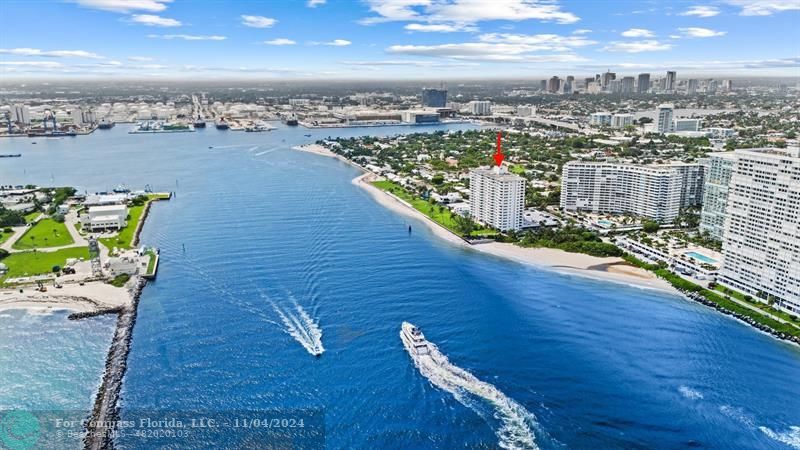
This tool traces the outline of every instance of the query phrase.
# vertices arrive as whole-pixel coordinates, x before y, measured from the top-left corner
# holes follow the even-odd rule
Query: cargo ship
[[[204,128],[206,127],[206,123],[204,119],[203,119],[198,115],[197,119],[195,120],[193,124],[195,128]]]
[[[298,120],[296,115],[292,114],[284,118],[283,122],[287,125],[292,126],[297,126],[298,124]]]
[[[114,127],[115,126],[115,122],[113,121],[107,120],[104,118],[103,120],[102,118],[98,124],[98,128],[101,129],[110,129]]]
[[[225,120],[224,118],[219,118],[215,123],[216,128],[220,130],[225,130],[229,129],[229,125]]]

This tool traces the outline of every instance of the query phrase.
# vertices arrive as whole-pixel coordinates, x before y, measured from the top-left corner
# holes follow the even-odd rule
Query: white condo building
[[[728,199],[728,189],[732,169],[735,162],[735,152],[719,152],[717,153],[709,153],[702,163],[705,167],[705,184],[703,192],[703,204],[699,229],[720,241],[723,239],[726,213],[725,212]]]
[[[761,148],[735,151],[728,188],[723,239],[723,264],[718,281],[734,289],[746,292],[763,301],[772,301],[777,307],[795,314],[800,314],[800,148],[784,149]]]
[[[657,132],[662,133],[667,133],[673,131],[673,114],[674,106],[671,104],[663,104],[658,106],[657,111],[658,111],[658,115],[656,123],[656,128]]]
[[[522,228],[526,182],[525,178],[509,173],[503,168],[484,169],[478,168],[470,171],[470,211],[472,219],[484,224],[498,229],[502,231],[513,230],[518,230]]]
[[[475,115],[491,115],[491,101],[471,101],[467,104],[469,113]]]
[[[564,165],[562,175],[561,208],[568,211],[587,211],[596,213],[629,214],[646,217],[663,223],[672,221],[678,216],[682,208],[698,205],[702,199],[704,168],[698,164],[679,164],[644,166],[614,163],[573,161]]]

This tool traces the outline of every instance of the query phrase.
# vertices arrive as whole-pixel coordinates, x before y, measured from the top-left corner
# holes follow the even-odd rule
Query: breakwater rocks
[[[93,311],[78,312],[72,313],[68,316],[68,320],[78,320],[98,316],[109,314],[118,314],[122,313],[125,307],[119,306],[120,307],[105,308],[97,309]]]
[[[145,279],[137,278],[131,290],[132,300],[130,306],[120,308],[115,331],[106,361],[104,375],[96,397],[91,416],[87,422],[86,435],[84,439],[84,450],[96,450],[113,448],[114,444],[112,438],[115,423],[119,422],[119,409],[118,402],[124,376],[127,366],[127,360],[134,326],[136,321],[138,304],[141,293],[146,283]]]
[[[727,309],[695,292],[685,291],[681,292],[688,298],[692,300],[715,309],[724,314],[732,316],[741,321],[757,329],[773,336],[779,339],[791,342],[800,345],[800,336],[793,336],[776,330],[764,324],[758,322],[754,319],[750,317]]]

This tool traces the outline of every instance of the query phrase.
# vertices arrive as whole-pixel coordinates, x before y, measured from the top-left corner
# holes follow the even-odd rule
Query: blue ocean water
[[[393,134],[413,131],[407,128],[310,131],[283,127],[270,133],[221,132],[211,128],[199,132],[152,136],[126,134],[127,124],[77,139],[41,140],[33,147],[27,139],[0,140],[0,151],[22,152],[24,157],[0,162],[0,183],[67,184],[90,190],[109,189],[121,183],[177,192],[175,199],[155,205],[144,231],[143,242],[161,247],[162,259],[158,279],[144,289],[123,389],[122,418],[133,417],[142,409],[236,411],[266,408],[318,408],[324,412],[326,448],[494,448],[505,442],[504,424],[532,431],[540,448],[800,448],[800,350],[751,329],[727,317],[676,296],[545,271],[458,248],[437,239],[422,224],[384,209],[350,181],[359,172],[337,160],[289,150],[291,146],[330,135]],[[500,401],[443,389],[423,375],[403,348],[398,334],[402,320],[418,325],[453,365],[466,370],[504,395]],[[56,336],[51,342],[68,348],[76,368],[102,367],[103,355],[81,353]],[[15,403],[20,398],[49,398],[51,388],[32,383],[25,394],[0,394],[0,404]],[[101,346],[111,338],[108,323],[78,322]],[[83,395],[99,381],[99,371],[94,379],[74,381],[74,395]],[[31,330],[20,326],[1,336],[14,345]],[[48,376],[44,367],[16,372],[33,380]],[[212,444],[220,448],[237,442],[232,434],[221,433]],[[140,440],[123,438],[117,442],[124,448],[144,448]],[[309,353],[320,341],[325,351],[319,359]],[[453,372],[445,368],[427,376],[445,378]],[[515,414],[506,401],[521,406],[526,414]]]

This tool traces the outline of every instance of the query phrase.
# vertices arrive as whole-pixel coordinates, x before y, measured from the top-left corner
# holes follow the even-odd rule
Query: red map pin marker
[[[501,132],[497,132],[497,149],[494,158],[495,161],[497,166],[500,167],[504,159],[504,155],[502,154],[501,139]]]

